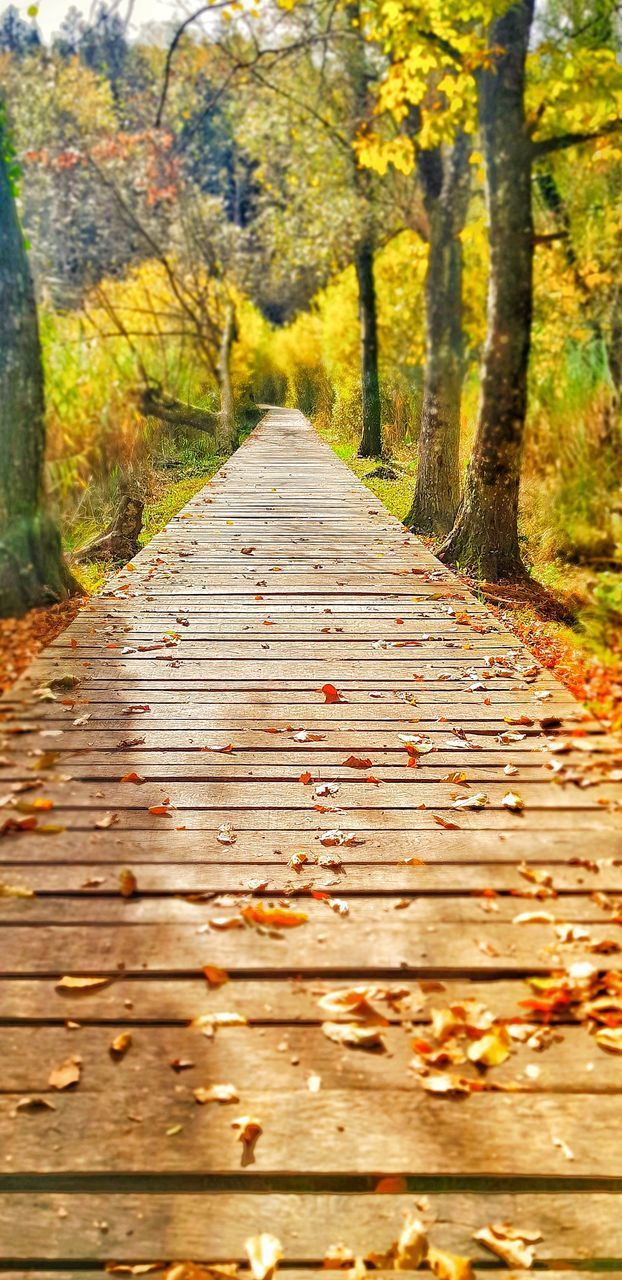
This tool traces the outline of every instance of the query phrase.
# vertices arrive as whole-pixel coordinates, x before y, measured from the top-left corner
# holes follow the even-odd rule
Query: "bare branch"
[[[595,131],[583,131],[571,132],[546,139],[533,141],[531,149],[533,158],[538,159],[556,152],[567,149],[573,146],[585,144],[613,134],[622,130],[622,118],[617,118]]]

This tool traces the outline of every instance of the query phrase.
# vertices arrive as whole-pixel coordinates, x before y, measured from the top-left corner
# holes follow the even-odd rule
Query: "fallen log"
[[[157,387],[147,387],[142,390],[140,398],[140,411],[147,417],[153,417],[172,427],[190,427],[214,435],[218,429],[221,421],[221,415],[180,401],[173,397],[163,395]]]

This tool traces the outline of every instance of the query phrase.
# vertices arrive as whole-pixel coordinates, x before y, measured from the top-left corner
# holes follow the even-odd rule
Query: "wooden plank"
[[[413,1034],[408,1026],[393,1025],[382,1030],[387,1052],[363,1052],[337,1046],[324,1035],[320,1026],[285,1025],[278,1027],[233,1027],[217,1034],[211,1042],[191,1027],[164,1028],[132,1025],[131,1044],[122,1061],[113,1061],[109,1048],[118,1030],[113,1027],[80,1027],[70,1031],[57,1027],[20,1027],[3,1030],[3,1092],[50,1095],[48,1081],[51,1070],[71,1054],[81,1057],[80,1093],[99,1094],[122,1112],[124,1091],[156,1093],[162,1098],[191,1100],[194,1089],[216,1082],[233,1082],[239,1092],[290,1092],[308,1087],[308,1078],[319,1075],[321,1090],[410,1093],[419,1086],[411,1069]],[[490,1073],[490,1079],[500,1087],[512,1084],[520,1093],[602,1095],[620,1093],[620,1067],[616,1055],[599,1048],[585,1026],[557,1027],[544,1053],[518,1043],[510,1058]],[[470,1080],[482,1079],[472,1064],[460,1069]],[[170,1063],[180,1061],[192,1064],[179,1073],[173,1070]],[[456,1100],[446,1102],[450,1109]]]
[[[531,989],[522,978],[583,964],[619,970],[615,896],[622,888],[622,823],[618,774],[622,749],[471,593],[385,511],[295,413],[273,413],[203,492],[90,604],[4,701],[4,794],[23,779],[56,806],[37,820],[69,828],[53,834],[8,833],[0,843],[4,884],[31,883],[36,898],[1,897],[0,1015],[3,1025],[2,1180],[10,1210],[0,1209],[0,1267],[93,1269],[110,1257],[238,1257],[251,1223],[285,1236],[285,1258],[301,1278],[347,1230],[363,1253],[370,1228],[394,1240],[400,1196],[366,1196],[383,1172],[410,1176],[409,1191],[432,1194],[435,1241],[471,1257],[494,1277],[498,1264],[474,1244],[471,1233],[486,1220],[519,1220],[532,1201],[547,1228],[538,1262],[613,1266],[622,1253],[617,1202],[546,1194],[622,1179],[622,1167],[611,1138],[620,1117],[619,1067],[567,1011],[544,1055],[522,1046],[494,1074],[517,1091],[475,1094],[461,1100],[429,1098],[409,1070],[411,1026],[427,1027],[434,1006],[475,997],[504,1019],[520,1016]],[[408,994],[391,1012],[385,1056],[344,1050],[322,1035],[319,996],[342,981],[392,981]],[[197,1107],[192,1094],[198,1074],[238,1084],[240,1114],[259,1114],[263,1127],[255,1164],[243,1171],[230,1108]],[[308,914],[297,930],[215,929],[210,918],[236,915],[242,902],[268,902],[271,892]],[[83,1078],[75,1094],[46,1092],[50,1066],[71,1051],[83,1056]],[[209,1041],[186,1025],[198,1013],[230,1010],[250,1019]],[[58,993],[55,980],[66,972],[110,975],[109,985],[86,997]],[[74,672],[80,683],[49,704],[36,693],[53,675]],[[423,733],[434,750],[411,769],[399,733]],[[25,1091],[46,1094],[55,1111],[14,1114]],[[134,1039],[123,1062],[111,1062],[109,1039],[123,1025]],[[454,798],[482,788],[492,802],[481,811],[455,810]],[[137,874],[139,897],[121,900],[117,876],[129,864]],[[201,972],[209,962],[227,968],[231,981],[210,991]],[[369,756],[378,787],[344,764],[349,754]],[[545,764],[561,762],[586,786],[552,781]],[[532,875],[551,877],[559,896],[538,901]],[[506,790],[519,790],[527,807],[519,817],[501,805]],[[168,1065],[174,1055],[194,1058],[197,1067],[178,1078]],[[320,690],[327,680],[338,685],[346,702],[328,706]],[[311,892],[328,892],[348,907],[343,917]],[[146,812],[167,795],[175,806],[165,818]],[[556,926],[574,921],[578,940],[564,943]],[[546,923],[515,924],[516,915],[544,911]],[[278,1197],[278,1187],[313,1188],[316,1195]],[[342,869],[318,865],[327,848],[337,851]],[[298,875],[288,862],[303,850],[311,861]],[[310,1094],[305,1078],[315,1070],[323,1079],[318,1095]],[[332,797],[316,793],[318,778],[340,787]],[[326,735],[316,743],[295,741],[299,729]],[[58,752],[39,776],[36,752]],[[132,769],[147,779],[140,787],[119,782]],[[440,1178],[465,1192],[439,1198]],[[359,1194],[334,1198],[343,1180]],[[336,827],[345,843],[320,843]],[[200,750],[211,744],[236,748],[229,754]],[[233,827],[232,843],[222,843],[222,824]],[[447,776],[464,770],[470,789]],[[550,751],[566,735],[573,750]]]
[[[260,881],[266,892],[303,896],[312,888],[330,887],[334,893],[347,896],[354,891],[378,894],[418,895],[456,893],[479,895],[511,894],[515,913],[520,909],[520,898],[536,901],[537,885],[527,879],[515,866],[496,863],[401,864],[383,859],[379,865],[355,860],[331,866],[315,864],[320,851],[311,849],[307,855],[309,861],[295,871],[286,859],[264,863],[221,861],[215,864],[138,863],[140,894],[181,893],[213,893],[245,891]],[[81,896],[99,896],[118,892],[119,876],[128,862],[117,852],[117,860],[108,862],[49,863],[13,863],[0,861],[2,881],[6,884],[24,885],[40,894],[72,893]],[[558,913],[564,913],[567,894],[622,893],[622,866],[608,864],[588,874],[584,869],[560,863],[532,864],[535,880],[539,877],[552,884],[557,895],[548,906]],[[256,873],[261,865],[261,877]]]
[[[418,931],[408,920],[408,911],[365,913],[361,908],[338,920],[326,904],[310,901],[305,907],[310,923],[272,935],[241,927],[215,929],[209,926],[208,917],[229,917],[234,911],[205,906],[194,927],[161,923],[117,924],[113,930],[102,921],[91,927],[86,951],[83,923],[5,926],[0,965],[0,975],[24,975],[76,973],[113,975],[119,971],[165,975],[201,972],[206,964],[216,964],[235,974],[272,973],[283,968],[289,974],[303,974],[444,976],[495,974],[539,974],[567,968],[567,964],[595,964],[594,946],[603,946],[608,970],[622,969],[622,952],[610,952],[611,941],[617,946],[619,925],[590,925],[588,941],[562,945],[552,924],[508,925],[485,918],[472,923],[434,923]]]
[[[500,897],[494,902],[470,896],[455,879],[453,891],[423,897],[412,882],[405,896],[391,896],[387,889],[379,896],[360,895],[357,867],[351,873],[352,884],[324,868],[322,882],[336,896],[346,894],[348,911],[356,928],[376,927],[378,934],[387,926],[394,932],[396,946],[403,942],[401,926],[394,924],[392,912],[399,911],[408,930],[420,931],[432,926],[451,924],[478,927],[482,921],[508,925],[508,941],[516,947],[515,934],[533,928],[526,924],[512,924],[516,917],[528,913],[545,913],[552,924],[579,923],[608,927],[613,941],[619,935],[622,942],[618,917],[622,918],[622,897],[618,894],[607,895],[607,904],[602,904],[590,894],[567,894],[555,900],[521,902],[511,895]],[[38,923],[51,926],[83,924],[92,926],[154,924],[200,926],[214,916],[233,914],[249,901],[248,888],[222,903],[188,901],[173,894],[161,896],[140,896],[140,884],[135,896],[124,900],[117,889],[104,894],[71,896],[0,897],[0,924],[19,926]],[[299,888],[299,893],[306,899],[295,905],[307,913],[311,923],[323,927],[326,923],[326,909],[321,901],[307,901],[310,889]],[[254,895],[266,907],[273,901],[267,890]],[[296,879],[304,884],[306,877],[304,871]],[[294,873],[290,871],[289,884],[293,883]]]
[[[436,825],[417,831],[385,826],[384,831],[325,814],[296,825],[287,814],[288,827],[266,824],[263,815],[244,826],[244,814],[235,815],[235,844],[224,846],[218,839],[220,824],[231,819],[222,811],[219,821],[195,830],[163,831],[154,818],[148,829],[119,833],[116,824],[104,831],[92,828],[61,832],[62,838],[27,832],[6,835],[0,843],[0,861],[24,865],[77,864],[95,860],[114,862],[131,858],[143,864],[169,864],[177,868],[200,863],[208,868],[252,862],[265,873],[267,863],[284,865],[301,849],[315,858],[333,847],[346,868],[352,864],[399,865],[401,860],[415,856],[427,865],[509,864],[524,861],[532,865],[551,864],[558,870],[574,858],[587,886],[604,888],[607,866],[622,857],[622,833],[606,827],[589,830],[589,849],[586,853],[585,835],[577,827],[577,816],[565,831],[556,821],[547,831],[543,814],[536,829],[515,826],[512,830],[442,830]],[[339,830],[345,839],[335,847],[321,844],[328,831]]]
[[[306,1088],[284,1092],[243,1091],[237,1106],[197,1106],[194,1098],[175,1093],[169,1098],[136,1085],[123,1089],[121,1110],[112,1096],[103,1108],[96,1094],[57,1092],[53,1111],[46,1109],[33,1114],[16,1112],[19,1094],[5,1094],[0,1100],[0,1144],[13,1174],[70,1172],[216,1174],[240,1171],[244,1151],[231,1122],[241,1115],[257,1117],[263,1129],[256,1150],[256,1171],[270,1173],[296,1169],[300,1174],[451,1175],[458,1167],[464,1176],[498,1176],[501,1170],[510,1169],[515,1177],[622,1177],[622,1153],[614,1137],[622,1121],[622,1100],[619,1096],[530,1094],[473,1094],[456,1101],[434,1099],[418,1088],[400,1095],[399,1124],[395,1124],[395,1102],[383,1092],[323,1090],[312,1096]],[[573,1154],[572,1162],[563,1152],[562,1141]],[[85,1134],[97,1135],[96,1141],[84,1143]],[[166,1140],[167,1129],[179,1130]]]
[[[303,1022],[310,1025],[324,1021],[318,1002],[321,996],[339,985],[332,979],[291,977],[283,971],[279,977],[240,978],[232,973],[228,982],[219,988],[209,988],[203,974],[191,977],[164,977],[156,979],[117,972],[107,985],[84,993],[56,988],[57,978],[0,978],[0,1016],[7,1025],[45,1024],[65,1027],[68,1019],[83,1025],[148,1025],[152,1023],[183,1027],[199,1015],[233,1011],[247,1018],[252,1025],[269,1026]],[[431,1009],[467,999],[477,1000],[494,1011],[497,1017],[512,1018],[525,1015],[521,1002],[533,995],[533,989],[524,979],[499,979],[492,974],[477,980],[468,977],[417,980],[401,974],[396,986],[405,994],[394,1006],[386,1005],[384,1011],[389,1023],[429,1024]],[[572,1024],[575,1016],[571,1007],[560,1009],[553,1019],[556,1024]]]

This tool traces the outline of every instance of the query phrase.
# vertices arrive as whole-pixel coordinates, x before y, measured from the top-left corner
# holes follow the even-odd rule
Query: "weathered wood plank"
[[[114,974],[122,968],[127,972],[166,975],[201,972],[206,964],[217,964],[234,973],[272,973],[281,969],[293,974],[358,974],[432,975],[542,973],[563,969],[570,963],[594,963],[593,945],[604,947],[608,970],[622,969],[622,952],[611,953],[610,943],[618,944],[619,925],[590,925],[588,941],[560,944],[553,924],[510,925],[494,923],[482,913],[481,921],[430,924],[419,929],[408,920],[408,911],[383,912],[374,902],[375,913],[363,912],[362,907],[338,920],[327,904],[310,902],[304,906],[310,923],[272,935],[241,927],[210,928],[208,918],[236,915],[235,911],[203,907],[195,926],[152,923],[106,925],[105,921],[91,922],[86,948],[84,923],[5,926],[0,965],[0,975],[24,975],[73,973]]]
[[[189,1027],[165,1028],[133,1025],[131,1044],[122,1061],[113,1061],[109,1048],[118,1030],[113,1027],[80,1027],[70,1031],[56,1027],[4,1028],[3,1036],[2,1090],[8,1092],[50,1095],[48,1081],[51,1070],[71,1054],[80,1055],[82,1074],[78,1091],[99,1094],[121,1109],[124,1090],[156,1092],[163,1098],[192,1097],[195,1088],[217,1082],[233,1082],[238,1091],[288,1091],[307,1088],[309,1079],[319,1075],[318,1089],[410,1093],[419,1086],[410,1068],[413,1034],[408,1026],[393,1025],[382,1030],[387,1052],[363,1052],[337,1046],[325,1036],[320,1028],[285,1024],[281,1027],[233,1027],[216,1035],[212,1043]],[[548,1048],[543,1053],[518,1043],[510,1058],[491,1072],[490,1079],[500,1086],[511,1084],[521,1093],[618,1094],[622,1091],[619,1059],[597,1046],[585,1026],[557,1027]],[[476,1068],[468,1063],[461,1072],[474,1080],[480,1079]],[[170,1063],[181,1060],[191,1065],[179,1073],[173,1070]]]
[[[1,898],[0,1017],[3,1023],[2,1171],[8,1209],[0,1205],[0,1268],[24,1264],[23,1275],[95,1267],[110,1257],[240,1257],[245,1236],[266,1228],[285,1239],[285,1262],[301,1270],[320,1266],[326,1246],[345,1236],[359,1254],[391,1243],[407,1200],[400,1196],[321,1196],[341,1179],[368,1192],[382,1173],[411,1176],[410,1192],[430,1190],[434,1242],[471,1257],[494,1277],[498,1266],[470,1237],[485,1222],[539,1214],[538,1262],[613,1266],[622,1256],[619,1204],[609,1197],[551,1196],[550,1189],[622,1177],[612,1138],[620,1117],[619,1062],[566,1014],[544,1055],[522,1046],[493,1074],[518,1090],[457,1100],[426,1097],[409,1069],[411,1026],[427,1025],[433,1007],[472,996],[505,1019],[520,1016],[531,988],[521,978],[581,963],[619,969],[615,896],[622,888],[622,824],[618,778],[622,749],[470,592],[384,510],[298,416],[274,414],[160,536],[112,579],[4,701],[3,794],[22,779],[41,784],[17,800],[51,797],[56,807],[36,821],[69,828],[50,835],[8,832],[0,844],[4,884],[31,883],[37,898]],[[322,1035],[318,997],[336,985],[385,977],[408,992],[390,1015],[385,1056],[344,1050]],[[258,1114],[263,1126],[254,1165],[243,1171],[230,1108],[197,1107],[191,1092],[199,1078],[233,1080],[240,1092],[239,1114]],[[266,903],[273,892],[309,916],[296,930],[215,929],[213,916],[235,916],[242,902]],[[46,1093],[50,1064],[79,1051],[84,1075],[75,1093]],[[186,1025],[193,1015],[239,1011],[252,1025],[221,1032],[211,1043]],[[110,984],[82,999],[55,990],[59,975],[108,973]],[[422,733],[435,750],[410,769],[399,733]],[[39,1114],[13,1113],[20,1094],[43,1092],[56,1108]],[[74,673],[79,684],[42,703],[36,690],[56,675]],[[122,1025],[134,1039],[124,1061],[112,1063],[108,1043]],[[118,894],[118,873],[129,864],[137,875],[139,896],[125,902]],[[526,1179],[550,1193],[531,1197],[494,1194],[500,1176],[512,1191]],[[491,803],[479,811],[454,809],[454,798],[482,789]],[[201,974],[204,964],[223,965],[232,980],[211,991]],[[559,897],[537,901],[531,873],[551,877]],[[378,786],[344,764],[350,754],[369,757]],[[439,1177],[483,1192],[439,1198]],[[284,1179],[317,1195],[266,1197]],[[518,790],[527,806],[520,817],[502,806],[505,791]],[[559,786],[544,765],[561,761],[577,781]],[[339,916],[312,891],[341,897],[350,914]],[[320,687],[335,683],[346,702],[327,705]],[[168,1063],[180,1055],[197,1061],[178,1077]],[[515,916],[546,911],[545,923],[522,925]],[[40,751],[58,752],[42,772],[33,769]],[[558,927],[573,921],[578,940],[563,942]],[[299,874],[288,863],[303,850],[311,861]],[[300,729],[325,735],[318,743],[294,740]],[[343,868],[318,865],[328,846]],[[322,797],[317,780],[336,782],[338,793]],[[312,1071],[323,1077],[317,1096],[305,1084]],[[147,779],[137,786],[119,780],[134,769]],[[146,812],[169,797],[169,817]],[[320,843],[336,827],[345,844]],[[558,737],[568,736],[572,749],[556,755]],[[469,788],[447,775],[465,771]],[[201,750],[233,744],[230,754]]]
[[[193,1097],[175,1094],[170,1098],[135,1084],[123,1089],[121,1109],[111,1097],[104,1108],[95,1093],[62,1091],[53,1098],[54,1109],[23,1114],[15,1111],[19,1094],[0,1097],[0,1143],[13,1173],[120,1172],[143,1174],[156,1172],[217,1174],[241,1170],[244,1152],[231,1122],[241,1115],[256,1117],[262,1125],[253,1172],[297,1171],[304,1174],[359,1173],[442,1176],[460,1170],[464,1176],[496,1176],[508,1168],[516,1177],[622,1177],[622,1151],[613,1139],[622,1121],[622,1097],[579,1094],[472,1094],[457,1101],[434,1099],[418,1088],[401,1094],[398,1117],[392,1096],[379,1091],[321,1090],[314,1096],[305,1088],[283,1092],[243,1091],[238,1105],[198,1107]],[[574,1158],[570,1162],[559,1142],[566,1143]],[[166,1140],[167,1129],[179,1130]]]

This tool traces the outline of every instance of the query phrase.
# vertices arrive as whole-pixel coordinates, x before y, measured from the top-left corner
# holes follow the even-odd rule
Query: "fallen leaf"
[[[428,1265],[438,1280],[475,1280],[474,1275],[470,1261],[466,1258],[440,1250],[433,1246],[429,1246],[426,1258]]]
[[[189,1024],[191,1028],[199,1030],[208,1038],[212,1038],[216,1030],[220,1027],[225,1027],[247,1025],[247,1019],[242,1015],[235,1012],[215,1012],[210,1014],[200,1015],[193,1019]]]
[[[108,813],[102,818],[95,822],[94,826],[98,829],[107,829],[116,824],[119,820],[119,813]]]
[[[260,901],[247,904],[240,912],[246,921],[253,924],[280,928],[287,927],[296,927],[308,921],[307,913],[277,906],[266,905]]]
[[[471,1043],[467,1050],[467,1055],[470,1061],[489,1067],[500,1065],[510,1056],[511,1048],[511,1040],[505,1027],[496,1025],[489,1028],[486,1032]]]
[[[128,898],[133,896],[137,889],[137,882],[135,874],[128,868],[123,868],[119,874],[119,891],[122,897]]]
[[[229,975],[225,970],[217,966],[209,965],[203,967],[204,976],[211,987],[220,987],[229,981]]]
[[[406,1194],[408,1187],[407,1181],[404,1177],[398,1176],[388,1176],[380,1179],[374,1187],[374,1193],[381,1194]]]
[[[208,1087],[200,1087],[193,1090],[193,1095],[198,1104],[204,1104],[213,1102],[220,1103],[233,1103],[239,1101],[239,1096],[235,1087],[233,1084],[225,1083],[223,1084],[215,1084]]]
[[[55,985],[55,990],[60,991],[69,990],[75,993],[83,993],[88,994],[101,989],[109,984],[113,980],[109,977],[85,977],[66,975],[58,980]]]
[[[322,1027],[322,1033],[328,1038],[338,1044],[353,1048],[370,1049],[380,1049],[385,1050],[386,1046],[380,1031],[377,1026],[363,1026],[353,1023],[343,1023],[323,1022]]]
[[[268,1233],[262,1233],[246,1240],[244,1247],[248,1257],[254,1280],[271,1280],[283,1255],[281,1243],[276,1237]]]
[[[145,782],[145,778],[141,775],[136,772],[130,772],[120,778],[121,783],[128,783],[141,784]]]
[[[474,1234],[473,1238],[501,1259],[510,1267],[529,1269],[533,1264],[535,1255],[534,1244],[543,1238],[540,1232],[526,1231],[519,1230],[508,1223],[498,1223],[485,1226]]]
[[[14,807],[20,812],[27,813],[46,812],[51,811],[54,807],[54,802],[50,799],[42,797],[38,797],[30,801],[17,801]]]
[[[514,812],[519,812],[524,809],[524,802],[521,796],[516,793],[510,791],[503,795],[500,803],[507,809]]]
[[[555,918],[551,913],[544,911],[536,911],[534,912],[523,912],[514,917],[512,923],[515,924],[529,924],[536,923],[553,924]]]
[[[109,1047],[109,1052],[114,1061],[120,1061],[125,1055],[129,1049],[132,1043],[132,1035],[128,1032],[121,1032],[114,1038]]]
[[[0,897],[31,898],[35,896],[35,891],[25,886],[20,886],[10,885],[0,881]]]
[[[408,1216],[405,1222],[395,1247],[394,1268],[399,1271],[416,1270],[428,1256],[428,1242],[427,1233],[423,1223],[414,1217]]]
[[[312,781],[312,774],[307,771],[300,774],[299,781],[304,785],[309,785]]]
[[[254,1153],[256,1144],[262,1132],[262,1123],[252,1116],[243,1116],[232,1122],[232,1128],[238,1129],[238,1140],[243,1144],[243,1150],[241,1162],[243,1168],[249,1164],[254,1163]]]
[[[105,1266],[106,1271],[113,1274],[127,1274],[137,1276],[156,1271],[162,1270],[166,1264],[162,1262],[136,1263],[138,1264],[108,1262]]]
[[[63,1090],[78,1084],[80,1080],[81,1074],[82,1059],[76,1055],[72,1055],[58,1066],[53,1068],[48,1078],[48,1085],[58,1090]]]
[[[615,1053],[622,1053],[622,1027],[606,1027],[596,1031],[595,1037],[597,1044],[603,1049]]]
[[[224,845],[233,845],[237,839],[237,835],[229,823],[225,823],[220,826],[216,837],[218,842]]]
[[[337,846],[352,847],[366,843],[364,839],[355,835],[354,833],[345,833],[339,830],[329,830],[320,837],[320,843],[326,847],[332,847]]]
[[[460,829],[459,825],[446,820],[442,817],[438,815],[433,814],[432,817],[434,822],[443,828],[449,830],[455,830]]]
[[[342,767],[346,767],[354,769],[367,769],[371,767],[371,759],[362,757],[357,757],[353,755],[349,755],[342,763]]]
[[[347,701],[333,684],[327,683],[322,686],[321,691],[325,697],[326,704],[342,703]]]
[[[54,690],[67,691],[72,689],[78,686],[80,682],[77,676],[69,674],[62,674],[50,680],[49,684],[49,688]]]
[[[469,796],[460,798],[454,801],[453,807],[457,809],[480,809],[489,804],[488,796],[481,792],[477,792]]]
[[[28,1096],[18,1100],[15,1107],[16,1112],[35,1113],[44,1110],[55,1110],[56,1108],[54,1103],[43,1097],[36,1097]]]

